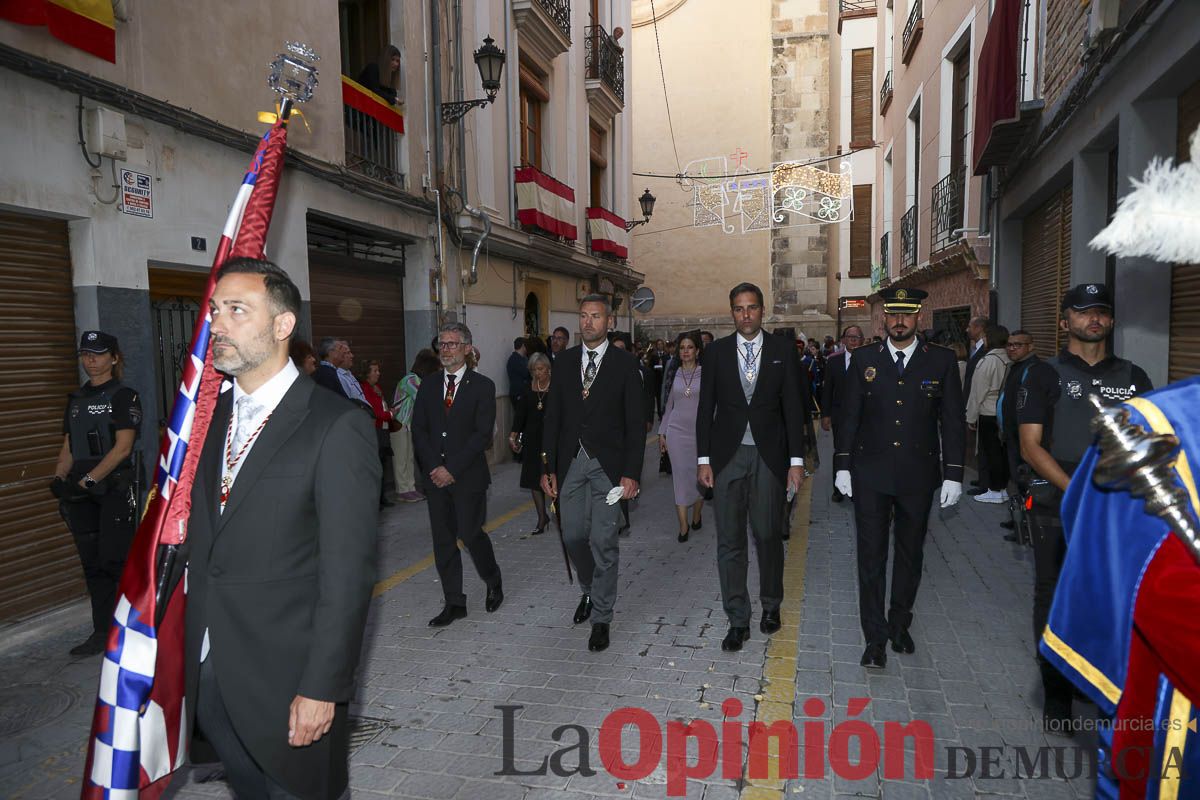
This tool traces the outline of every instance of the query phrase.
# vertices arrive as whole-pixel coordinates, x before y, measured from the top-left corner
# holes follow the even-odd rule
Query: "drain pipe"
[[[484,231],[475,244],[473,249],[468,284],[475,285],[479,279],[477,261],[480,249],[486,240],[491,236],[492,222],[490,216],[481,210],[466,204],[464,211],[482,222],[484,227]]]

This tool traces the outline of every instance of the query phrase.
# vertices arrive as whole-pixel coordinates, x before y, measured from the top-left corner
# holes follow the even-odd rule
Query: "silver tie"
[[[263,408],[248,395],[243,395],[237,402],[237,417],[232,446],[232,455],[236,457],[241,452],[242,448],[253,433],[253,420]]]

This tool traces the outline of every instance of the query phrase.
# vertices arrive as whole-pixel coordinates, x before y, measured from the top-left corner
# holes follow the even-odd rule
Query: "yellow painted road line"
[[[784,599],[781,605],[781,629],[771,636],[766,653],[763,698],[757,705],[755,720],[768,726],[776,722],[793,723],[798,640],[803,599],[813,480],[809,479],[797,497],[793,512],[790,537],[784,572]],[[781,739],[775,739],[775,745],[768,754],[767,776],[753,777],[747,776],[740,800],[781,800],[786,782],[779,774],[781,762],[777,748]]]
[[[377,598],[406,580],[434,565],[434,559],[432,554],[408,566],[397,571],[387,578],[377,582],[373,590],[372,597]],[[483,530],[489,534],[518,516],[534,508],[533,501],[528,501],[499,516],[492,519],[485,523]],[[459,548],[463,549],[460,541]]]

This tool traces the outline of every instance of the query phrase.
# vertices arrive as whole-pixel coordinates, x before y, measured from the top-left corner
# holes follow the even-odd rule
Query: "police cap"
[[[1111,293],[1107,285],[1103,283],[1088,283],[1076,285],[1063,295],[1061,306],[1061,310],[1064,311],[1070,308],[1076,311],[1083,311],[1091,308],[1102,307],[1111,310],[1113,306]]]
[[[79,353],[96,353],[115,352],[119,346],[116,337],[100,331],[85,331],[81,336],[79,347]]]
[[[928,292],[915,288],[890,288],[880,289],[880,294],[883,300],[883,309],[885,313],[891,313],[914,314],[920,312],[922,300],[928,297]]]

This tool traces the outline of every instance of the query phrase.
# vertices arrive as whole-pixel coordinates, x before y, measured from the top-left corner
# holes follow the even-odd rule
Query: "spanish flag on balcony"
[[[19,24],[46,27],[51,35],[67,44],[115,64],[115,19],[111,0],[0,0],[0,18]]]

